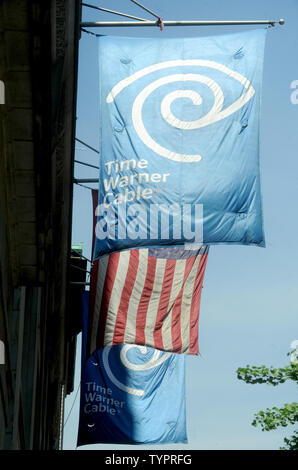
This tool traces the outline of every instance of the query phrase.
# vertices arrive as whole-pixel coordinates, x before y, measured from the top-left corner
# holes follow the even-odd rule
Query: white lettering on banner
[[[152,182],[153,183],[167,182],[167,177],[171,175],[168,173],[158,174],[160,173],[154,173],[150,175],[149,173],[138,173],[140,174],[135,173],[128,176],[121,176],[121,178],[118,174],[115,178],[111,176],[107,179],[105,178],[103,179],[105,191],[109,191],[111,189],[116,189],[118,185],[120,188],[125,187],[129,185],[133,185],[136,183],[140,185],[146,183]]]
[[[87,382],[86,384],[87,392],[85,392],[85,400],[84,411],[86,414],[95,413],[107,413],[113,416],[117,413],[120,414],[120,409],[124,409],[125,401],[115,400],[112,396],[113,392],[110,388],[106,388],[98,385],[94,382]]]
[[[152,197],[153,189],[149,188],[142,189],[141,186],[137,186],[136,190],[132,190],[130,191],[126,188],[125,192],[123,193],[119,193],[115,194],[110,192],[105,195],[104,198],[103,203],[105,207],[109,207],[112,203],[117,206],[118,205],[135,201],[139,201],[142,199],[149,199]],[[111,201],[113,202],[108,202],[108,198],[115,198]]]
[[[124,170],[129,171],[136,168],[144,169],[148,167],[148,161],[143,159],[137,161],[134,159],[129,159],[118,162],[120,161],[119,160],[115,160],[106,162],[105,165],[107,168],[107,174],[111,176],[111,170],[112,170],[116,173],[118,173],[124,171]]]
[[[155,185],[157,192],[162,192],[160,185],[167,183],[171,173],[161,173],[138,172],[139,169],[143,170],[148,168],[148,161],[144,159],[139,160],[131,159],[120,161],[116,159],[106,162],[105,164],[107,175],[108,176],[103,178],[103,188],[105,193],[103,197],[103,204],[107,207],[113,203],[116,207],[120,204],[143,200],[147,200],[152,198]],[[153,184],[153,187],[143,186]],[[123,172],[128,172],[127,176]]]
[[[119,414],[119,410],[116,410],[116,409],[109,406],[110,405],[105,405],[101,403],[99,404],[87,403],[84,407],[84,411],[86,414],[99,412],[100,413],[106,412],[107,413],[113,416],[116,415],[117,411]]]
[[[110,395],[112,394],[112,390],[110,388],[106,388],[101,386],[96,385],[96,383],[94,382],[88,382],[86,383],[88,392],[90,391],[94,391]],[[93,364],[96,365],[98,364]]]

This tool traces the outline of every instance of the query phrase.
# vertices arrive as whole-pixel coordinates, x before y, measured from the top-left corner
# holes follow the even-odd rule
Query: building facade
[[[80,7],[80,0],[1,0],[0,5],[0,80],[3,100],[0,104],[0,449],[62,449],[63,407],[65,395],[72,391],[75,349],[75,340],[78,329],[73,327],[74,312],[70,310],[71,286],[70,258],[71,253],[72,195],[74,152]]]

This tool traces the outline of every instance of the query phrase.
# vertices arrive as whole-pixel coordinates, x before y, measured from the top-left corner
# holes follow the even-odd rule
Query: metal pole
[[[130,0],[134,3],[139,6],[150,14],[158,19],[160,19],[160,16],[155,13],[151,10],[145,6],[141,4],[135,0]]]
[[[70,284],[73,285],[90,285],[90,282],[72,282],[71,280]]]
[[[77,138],[74,139],[79,142],[88,148],[92,150],[96,153],[99,154],[99,151],[83,141]]]
[[[84,6],[98,10],[110,13],[121,16],[133,19],[140,21],[146,21],[146,19],[141,18],[133,16],[127,14],[112,10],[107,9],[84,3],[80,4],[83,6]]]
[[[86,259],[86,260],[92,264],[92,261],[88,258],[83,255],[79,252],[72,248],[71,251],[72,252],[74,252],[79,255],[79,257]]]
[[[274,26],[277,22],[281,25],[285,24],[285,19],[281,19],[277,21],[271,20],[258,20],[228,21],[163,21],[164,26],[204,26],[237,25],[269,25]],[[109,22],[82,22],[80,27],[122,27],[155,26],[159,26],[159,22],[151,21],[131,21],[115,22],[117,21]]]
[[[99,169],[99,167],[88,163],[83,162],[78,160],[74,160],[75,163],[78,163],[82,165],[97,169]]]
[[[74,178],[73,181],[75,183],[98,183],[99,181],[99,179],[94,178],[80,179]]]

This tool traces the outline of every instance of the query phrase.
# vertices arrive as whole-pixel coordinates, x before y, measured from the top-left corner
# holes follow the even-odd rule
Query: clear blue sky
[[[144,0],[144,4],[161,15],[166,20],[225,20],[274,19],[285,18],[286,24],[269,29],[265,54],[261,125],[261,155],[262,187],[266,248],[238,246],[219,246],[210,248],[201,305],[199,332],[200,356],[186,358],[186,384],[188,445],[154,446],[155,449],[230,449],[237,450],[278,449],[286,435],[292,434],[293,426],[265,433],[251,425],[254,413],[262,409],[297,401],[297,387],[291,382],[275,387],[264,385],[247,385],[236,378],[236,369],[247,364],[283,366],[290,362],[287,356],[292,341],[298,339],[298,126],[298,106],[291,103],[291,82],[298,79],[298,4],[297,0],[252,0],[246,3],[235,0],[185,0]],[[98,149],[98,129],[99,115],[97,99],[97,38],[83,32],[80,44],[77,126],[77,137]],[[109,35],[141,37],[192,37],[243,31],[255,26],[170,27],[161,32],[156,28],[117,28],[91,31]],[[74,185],[73,244],[84,242],[84,255],[90,257],[92,229],[91,191]],[[75,449],[78,423],[79,397],[74,401],[80,378],[79,358],[78,354],[74,392],[66,399],[65,418],[64,449]],[[89,3],[151,19],[149,15],[127,0],[89,0]],[[83,7],[83,20],[90,21],[122,20],[120,17]],[[76,158],[92,164],[98,164],[96,154],[77,143]],[[141,449],[142,446],[93,445],[81,447],[81,449]],[[96,171],[76,164],[75,177],[97,177]]]

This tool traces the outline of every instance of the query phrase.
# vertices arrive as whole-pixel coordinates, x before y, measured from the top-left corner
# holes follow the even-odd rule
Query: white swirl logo
[[[132,363],[127,356],[128,351],[133,348],[138,348],[141,353],[145,355],[147,352],[147,347],[143,346],[129,345],[124,345],[121,350],[120,355],[120,359],[124,366],[129,369],[135,371],[145,371],[157,367],[164,362],[169,359],[171,353],[161,353],[161,351],[155,350],[152,356],[148,362],[139,364]],[[145,391],[141,389],[136,389],[123,384],[116,378],[111,369],[109,363],[109,354],[112,346],[104,348],[102,356],[104,366],[107,374],[110,380],[121,390],[125,392],[140,397],[145,395]]]
[[[249,80],[241,74],[219,63],[213,61],[197,59],[181,60],[174,60],[158,63],[144,68],[117,83],[111,90],[106,99],[106,103],[112,103],[121,91],[139,79],[151,73],[161,70],[173,67],[198,66],[214,69],[223,73],[239,82],[246,90],[237,100],[223,110],[224,100],[224,94],[219,84],[208,76],[195,73],[177,74],[168,75],[154,81],[145,87],[137,96],[132,106],[132,119],[133,125],[138,136],[146,146],[159,155],[174,161],[183,162],[197,162],[201,160],[201,155],[197,154],[191,154],[177,153],[157,143],[150,135],[145,127],[142,117],[143,107],[146,100],[153,91],[164,85],[175,82],[198,82],[207,86],[211,91],[214,98],[214,102],[211,108],[204,116],[192,121],[184,121],[179,119],[172,113],[171,106],[174,101],[181,98],[187,98],[192,101],[193,105],[197,106],[201,105],[203,101],[201,95],[193,90],[176,90],[167,94],[161,102],[161,114],[165,122],[178,129],[185,130],[194,130],[202,128],[219,121],[236,112],[248,102],[254,95],[255,91]]]

